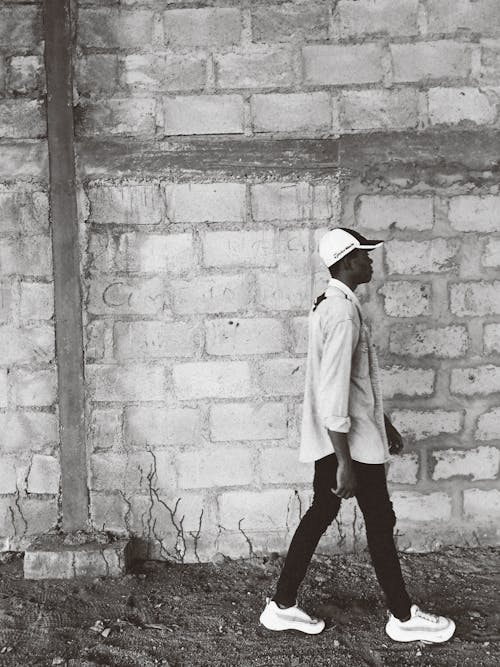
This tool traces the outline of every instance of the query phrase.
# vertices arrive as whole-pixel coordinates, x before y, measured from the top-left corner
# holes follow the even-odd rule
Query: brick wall
[[[0,549],[21,548],[33,534],[54,528],[58,520],[59,468],[56,379],[54,339],[52,263],[47,187],[46,126],[44,100],[44,77],[41,9],[37,3],[3,2],[0,11],[0,201]]]
[[[309,136],[381,130],[409,130],[446,126],[498,126],[500,8],[494,0],[375,0],[348,0],[313,2],[163,2],[159,0],[115,3],[89,2],[81,2],[78,24],[78,83],[81,135],[130,135],[153,138],[180,135],[258,134],[281,133]]]
[[[294,497],[297,482],[303,488],[311,469],[296,462],[297,420],[304,380],[304,324],[312,293],[312,247],[315,229],[339,221],[339,189],[335,179],[319,182],[171,182],[89,181],[86,186],[87,282],[87,379],[89,384],[92,506],[94,522],[116,530],[128,529],[166,541],[160,547],[176,555],[170,514],[179,498],[178,521],[186,510],[185,545],[191,558],[200,517],[203,537],[196,545],[198,556],[217,550],[240,554],[249,548],[241,528],[255,532],[257,513],[262,545],[276,544],[276,532],[284,536],[286,512]],[[150,509],[160,514],[153,526]],[[241,503],[247,516],[236,516]],[[268,497],[273,506],[263,509]]]
[[[490,525],[498,510],[499,439],[497,397],[500,390],[499,350],[498,246],[486,220],[500,200],[485,186],[472,192],[469,184],[442,188],[419,180],[401,186],[399,173],[383,180],[350,179],[343,190],[341,211],[337,181],[314,183],[278,182],[254,183],[88,182],[87,187],[88,280],[87,373],[91,403],[91,482],[94,519],[111,529],[136,531],[162,540],[165,553],[176,546],[170,515],[178,498],[188,505],[184,548],[193,548],[201,516],[206,542],[197,542],[198,556],[216,549],[236,554],[248,548],[247,536],[255,548],[280,548],[308,498],[311,468],[296,461],[304,372],[307,314],[313,295],[321,292],[327,276],[314,251],[318,236],[340,221],[386,241],[383,251],[375,252],[376,279],[362,294],[380,352],[387,410],[407,441],[404,454],[390,462],[389,477],[399,521],[400,547],[430,547],[440,542],[495,539]],[[343,524],[341,544],[349,546],[361,536],[359,521],[352,535],[352,506]],[[122,222],[112,220],[120,215],[118,202],[127,202]],[[297,208],[287,216],[283,196]],[[154,530],[148,508],[159,513]],[[337,532],[324,540],[339,545]],[[310,214],[320,192],[323,203]]]
[[[388,470],[402,548],[432,548],[442,543],[498,542],[499,490],[500,299],[498,295],[500,183],[496,170],[475,169],[441,156],[439,138],[453,129],[478,138],[498,128],[500,8],[495,0],[349,0],[310,2],[79,0],[75,20],[75,114],[79,176],[90,511],[93,526],[139,536],[154,555],[188,560],[210,558],[216,551],[239,556],[252,549],[283,550],[310,498],[311,468],[296,462],[309,307],[328,279],[314,249],[326,228],[341,224],[387,240],[383,250],[375,253],[376,280],[361,292],[380,352],[387,408],[407,439],[405,453],[392,461]],[[24,367],[0,378],[1,419],[13,413],[32,444],[20,454],[6,453],[4,501],[18,511],[13,480],[16,465],[23,503],[52,503],[42,517],[54,516],[58,475],[55,430],[50,251],[32,236],[4,230],[7,273],[0,278],[7,297],[5,335],[23,329],[0,371],[15,363]],[[0,22],[0,127],[11,170],[2,174],[17,222],[49,242],[46,214],[32,213],[46,207],[41,94],[39,26],[38,3],[8,3],[0,12],[22,12],[22,21]],[[249,159],[230,151],[236,140],[243,147],[337,137],[404,137],[411,148],[425,131],[433,133],[437,154],[419,163],[391,162],[391,144],[379,161],[349,154],[351,168],[315,168],[294,155],[281,164],[271,152]],[[354,503],[345,503],[339,519],[323,540],[324,548],[351,548],[363,539],[362,522]],[[182,168],[168,161],[184,155]],[[25,528],[17,513],[16,533]]]
[[[494,541],[500,503],[497,400],[500,389],[500,304],[496,269],[500,263],[498,178],[444,165],[422,171],[336,172],[316,178],[273,169],[248,174],[214,167],[205,171],[193,162],[193,170],[165,178],[165,169],[148,176],[135,169],[126,178],[114,167],[85,175],[82,215],[85,243],[87,366],[92,516],[95,525],[146,537],[157,555],[191,559],[209,557],[217,551],[239,556],[251,549],[283,549],[310,497],[311,468],[296,462],[309,307],[328,279],[314,248],[327,227],[343,224],[386,240],[383,252],[375,253],[376,279],[362,294],[380,350],[387,408],[407,441],[404,455],[390,463],[389,473],[401,548],[431,548],[441,543]],[[92,140],[129,138],[150,147],[167,139],[217,141],[219,136],[322,137],[363,132],[461,128],[477,131],[498,126],[498,64],[499,10],[495,2],[394,1],[165,3],[152,1],[119,4],[81,3],[78,22],[78,134],[82,147]],[[325,548],[350,548],[362,539],[362,521],[353,503],[346,503],[339,520],[323,541]]]
[[[378,278],[370,291],[368,307],[383,362],[384,391],[388,409],[395,424],[406,437],[407,445],[403,459],[390,462],[389,477],[393,484],[393,498],[400,521],[401,546],[432,539],[441,542],[436,526],[456,539],[458,534],[473,542],[494,537],[494,530],[482,529],[498,512],[498,476],[499,466],[498,431],[482,430],[481,424],[492,421],[498,398],[498,346],[493,343],[499,315],[497,269],[500,264],[500,254],[492,252],[499,226],[490,213],[500,201],[496,185],[484,183],[473,185],[470,181],[436,184],[436,173],[401,183],[401,174],[387,174],[383,180],[383,188],[366,180],[350,181],[344,221],[358,225],[361,230],[387,240],[378,260]]]

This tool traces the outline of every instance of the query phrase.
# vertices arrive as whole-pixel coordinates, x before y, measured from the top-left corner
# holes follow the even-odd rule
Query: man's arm
[[[345,319],[338,322],[326,322],[323,344],[318,391],[318,412],[324,426],[330,431],[346,433],[350,430],[349,401],[352,355],[359,333],[357,328],[351,319]]]
[[[396,455],[402,452],[403,447],[403,443],[401,435],[391,422],[388,416],[384,413],[384,419],[387,438],[389,446],[389,450],[390,454]]]
[[[327,429],[332,446],[338,460],[338,466],[336,480],[332,480],[332,492],[342,498],[349,498],[354,495],[356,482],[346,434],[350,429],[351,424],[348,407],[349,403],[350,382],[352,355],[359,333],[351,319],[346,319],[331,325],[327,328],[324,343],[321,364],[319,393],[320,401],[320,415],[324,425]]]
[[[338,460],[338,464],[336,484],[336,488],[332,488],[333,493],[341,498],[346,499],[355,495],[356,487],[356,480],[354,470],[347,440],[347,434],[328,430],[328,433]]]

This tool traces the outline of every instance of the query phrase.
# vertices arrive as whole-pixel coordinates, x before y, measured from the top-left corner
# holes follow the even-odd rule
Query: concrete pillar
[[[44,0],[45,59],[47,86],[47,108],[50,190],[50,216],[52,231],[55,301],[56,347],[58,375],[62,482],[62,504],[63,530],[67,532],[86,529],[88,516],[87,460],[85,439],[83,354],[79,244],[76,196],[72,92],[72,67],[71,8],[70,0]]]

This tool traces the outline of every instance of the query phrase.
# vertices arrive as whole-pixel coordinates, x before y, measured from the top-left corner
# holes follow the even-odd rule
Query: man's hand
[[[403,443],[401,435],[393,425],[388,417],[384,413],[384,418],[386,433],[388,441],[390,454],[395,455],[400,454],[403,448]]]
[[[339,463],[336,478],[337,485],[335,489],[332,488],[332,492],[339,497],[343,499],[347,499],[353,497],[356,491],[356,478],[352,464],[344,465]]]
[[[336,488],[330,488],[334,494],[343,499],[350,498],[355,495],[356,487],[356,481],[353,464],[350,454],[346,433],[327,430],[338,461],[338,467],[336,477]]]

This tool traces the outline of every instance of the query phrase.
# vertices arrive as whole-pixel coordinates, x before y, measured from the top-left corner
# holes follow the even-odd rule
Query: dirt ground
[[[384,633],[385,610],[367,553],[315,557],[301,592],[300,604],[328,621],[323,634],[313,637],[294,632],[273,633],[258,625],[258,616],[274,584],[282,562],[278,556],[241,561],[185,565],[148,561],[137,567],[137,571],[116,580],[45,581],[37,582],[23,580],[21,557],[4,554],[0,568],[0,666],[35,666],[66,665],[74,667],[105,665],[116,667],[247,666],[320,667],[406,666],[439,667],[498,667],[500,663],[500,549],[487,548],[467,549],[452,548],[433,554],[402,554],[402,565],[412,596],[423,608],[451,615],[457,622],[456,636],[446,645],[394,644]]]

